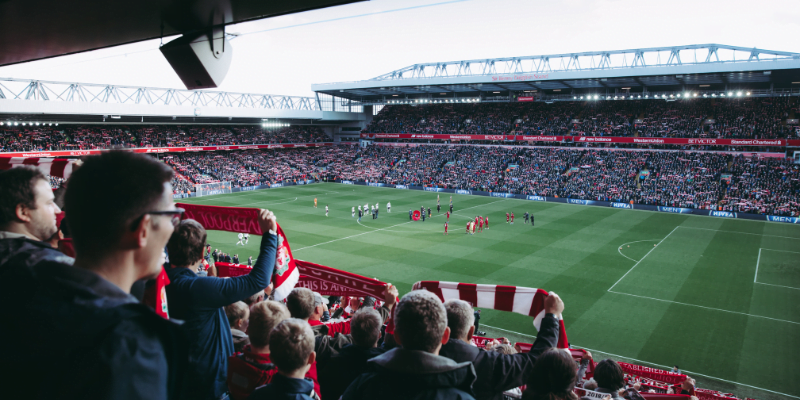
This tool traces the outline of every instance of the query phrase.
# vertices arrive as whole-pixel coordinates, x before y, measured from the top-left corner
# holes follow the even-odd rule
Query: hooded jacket
[[[457,363],[447,358],[421,351],[396,348],[370,360],[368,364],[372,371],[361,375],[350,385],[342,396],[343,400],[361,399],[406,400],[473,400],[472,386],[476,378],[475,370],[470,362]]]
[[[26,328],[26,344],[22,345],[17,341],[0,342],[0,365],[14,366],[5,370],[0,379],[6,397],[38,399],[175,399],[183,388],[181,381],[188,353],[180,326],[159,316],[147,306],[138,303],[135,298],[93,272],[54,262],[43,261],[30,268],[9,270],[0,281],[0,302],[16,306],[0,308],[0,318]]]
[[[363,373],[368,372],[368,361],[373,358],[379,356],[386,351],[380,348],[366,348],[354,345],[347,345],[340,350],[338,354],[332,356],[328,362],[324,370],[320,371],[320,386],[323,396],[328,399],[339,399],[351,383]]]
[[[31,267],[43,261],[52,261],[69,265],[73,265],[74,259],[53,248],[47,243],[31,239],[24,235],[5,231],[0,231],[0,276],[15,266],[27,267]]]

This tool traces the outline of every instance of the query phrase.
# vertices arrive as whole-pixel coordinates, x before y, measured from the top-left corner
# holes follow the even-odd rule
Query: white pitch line
[[[650,241],[658,241],[658,239],[654,239],[652,240],[643,240],[630,242],[624,243],[620,246],[618,248],[618,253],[624,257],[627,258],[632,261],[637,262],[639,262],[638,261],[629,257],[625,255],[621,252],[622,246],[624,246],[628,244],[643,242]]]
[[[752,235],[771,237],[783,238],[787,239],[800,240],[800,237],[791,237],[775,235],[747,232],[735,231],[723,230],[704,228],[693,227],[683,226],[679,226],[680,228],[689,229],[703,230],[721,232],[728,233],[732,233]]]
[[[612,293],[640,298],[648,299],[657,301],[677,304],[681,305],[701,308],[711,310],[719,311],[736,314],[748,316],[749,317],[762,318],[779,322],[784,322],[797,325],[800,325],[800,322],[786,320],[775,318],[752,314],[728,310],[716,308],[697,305],[670,300],[661,299],[645,296],[636,295],[628,293],[617,292],[608,290],[608,292]]]
[[[800,397],[762,388],[755,386],[707,375],[700,373],[687,370],[681,370],[688,374],[702,376],[711,379],[722,381],[728,383],[739,385],[776,394],[786,396],[791,398],[800,399]],[[640,363],[664,368],[667,370],[671,369],[672,367],[624,356],[614,354],[601,350],[592,349],[570,343],[574,347],[588,350],[592,352],[596,352],[610,355],[614,357],[631,360]],[[518,335],[533,338],[537,337],[534,335],[526,334],[483,324],[481,325],[494,329],[511,333]]]
[[[800,288],[786,286],[780,285],[771,284],[767,283],[755,282],[754,283],[758,284],[771,286],[784,288],[796,290],[800,290]]]
[[[638,261],[634,264],[634,266],[630,269],[613,285],[608,289],[609,292],[623,279],[634,269],[654,250],[676,230],[681,226],[677,226],[655,246]]]
[[[762,248],[759,248],[756,270],[755,269],[754,283],[757,283],[757,277],[759,265],[760,264],[761,252]]]
[[[295,252],[310,248],[316,247],[322,245],[327,244],[360,236],[367,234],[385,230],[387,230],[390,228],[410,223],[415,221],[409,221],[383,228],[378,229],[371,231],[364,232],[346,237],[337,239],[308,246],[298,249],[291,251]],[[492,202],[462,209],[463,210],[469,209],[477,207],[485,206],[506,200],[507,199],[502,199],[497,201]],[[441,216],[441,214],[430,217],[433,218],[437,216]]]

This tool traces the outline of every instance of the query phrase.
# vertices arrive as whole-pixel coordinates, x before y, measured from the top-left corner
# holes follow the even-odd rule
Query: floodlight
[[[594,98],[596,101],[598,99],[598,95],[595,95]]]
[[[697,97],[698,95],[698,93],[694,93],[694,97]]]
[[[740,90],[738,93],[737,91],[737,96],[740,96],[738,97],[742,96],[742,92]]]
[[[745,94],[749,96],[749,95],[752,93],[748,92]]]
[[[727,95],[729,96],[733,96],[733,92],[728,92]]]

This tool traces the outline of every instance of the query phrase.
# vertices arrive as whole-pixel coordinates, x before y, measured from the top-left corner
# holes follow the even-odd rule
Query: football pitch
[[[452,194],[454,213],[450,218],[449,235],[443,236],[445,217],[451,194],[439,193],[443,211],[436,213],[437,193],[330,183],[289,187],[188,199],[183,202],[210,205],[267,208],[274,211],[287,236],[295,257],[396,284],[403,295],[415,281],[434,280],[533,287],[557,292],[565,302],[564,318],[570,343],[578,347],[662,368],[678,364],[684,372],[698,379],[698,386],[762,398],[800,398],[800,226],[776,223]],[[491,336],[502,335],[532,342],[536,331],[531,318],[512,313],[482,310],[481,327],[487,326]],[[253,238],[246,247],[238,246],[235,233],[209,231],[210,246],[246,259],[257,255],[259,238]],[[478,215],[489,216],[490,228],[474,235],[465,235],[466,222]],[[351,207],[380,204],[379,219],[365,215],[359,224],[351,215]],[[408,211],[423,206],[432,208],[434,216],[426,221],[409,222]],[[535,216],[535,227],[524,223],[521,216],[527,211]],[[515,224],[506,223],[505,212],[515,212]],[[386,203],[391,201],[392,213],[386,211]],[[325,205],[331,208],[326,218]]]

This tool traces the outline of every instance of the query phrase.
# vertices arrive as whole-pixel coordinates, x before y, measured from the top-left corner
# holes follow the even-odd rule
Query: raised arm
[[[277,223],[274,214],[267,210],[261,209],[259,216],[259,223],[263,233],[258,258],[251,272],[247,275],[225,279],[210,277],[196,279],[193,284],[196,304],[203,306],[215,308],[220,307],[242,300],[267,287],[270,283],[276,261],[277,241]]]

